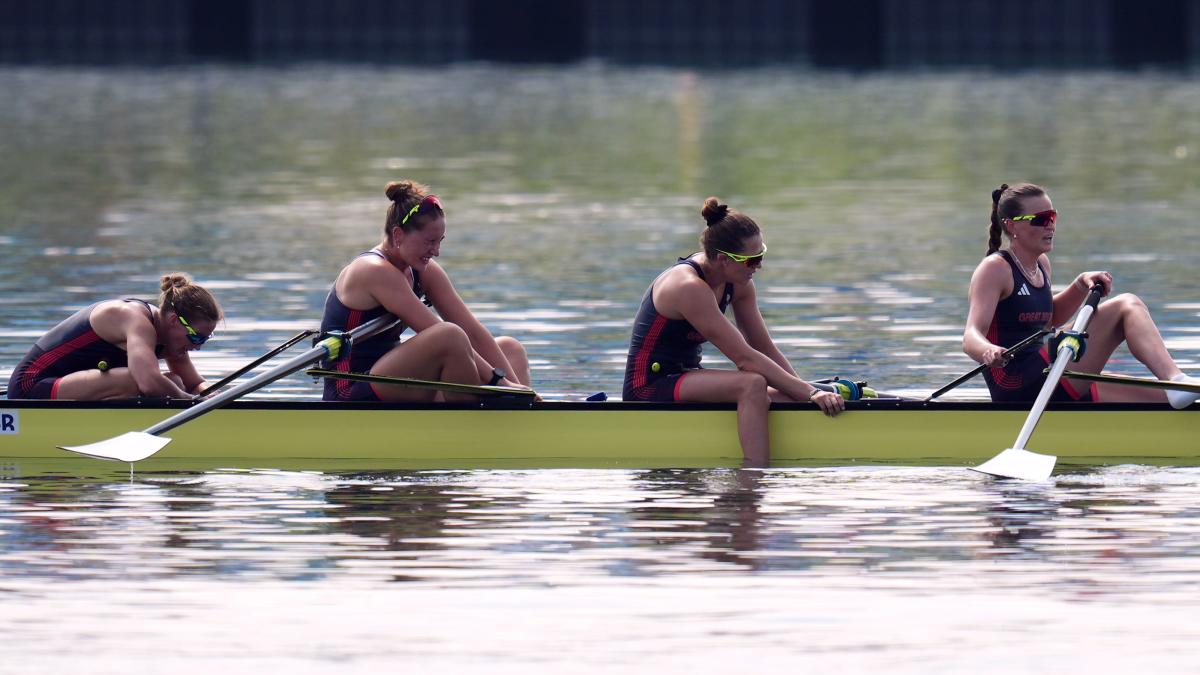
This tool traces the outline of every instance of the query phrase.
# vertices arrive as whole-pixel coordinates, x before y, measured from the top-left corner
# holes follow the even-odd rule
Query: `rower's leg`
[[[1086,352],[1077,365],[1079,371],[1098,373],[1102,370],[1117,347],[1125,341],[1132,355],[1160,379],[1168,380],[1183,374],[1170,355],[1146,305],[1135,294],[1121,294],[1101,304],[1094,315],[1087,331],[1089,335]],[[1168,400],[1165,391],[1108,383],[1100,383],[1098,387],[1101,401],[1143,401],[1162,402]],[[1078,382],[1080,387],[1086,387],[1088,383]]]
[[[59,379],[55,397],[65,400],[97,400],[135,398],[139,395],[139,390],[128,368],[122,367],[104,371],[93,369],[71,373]]]
[[[480,384],[474,361],[472,348],[466,333],[456,325],[446,321],[430,327],[395,347],[379,359],[370,370],[371,374],[461,383],[475,385]],[[433,400],[436,392],[393,385],[372,384],[373,388],[382,399],[390,401],[424,401]],[[474,395],[443,393],[446,400],[474,400]]]
[[[528,355],[523,345],[517,340],[509,336],[502,336],[495,339],[497,344],[513,369],[508,378],[526,386],[531,386],[531,376]]]
[[[679,398],[683,401],[712,402],[737,402],[738,433],[746,464],[752,466],[766,466],[770,457],[768,418],[770,399],[765,378],[760,374],[744,371],[706,369],[687,372],[679,385]]]

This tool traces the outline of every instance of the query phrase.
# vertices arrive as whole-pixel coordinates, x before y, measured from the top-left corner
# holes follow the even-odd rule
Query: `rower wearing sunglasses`
[[[1082,305],[1092,285],[1100,284],[1106,296],[1113,288],[1113,277],[1108,271],[1089,271],[1078,274],[1069,286],[1055,294],[1051,289],[1052,269],[1049,256],[1057,230],[1057,213],[1043,187],[1024,183],[1011,186],[1005,184],[993,192],[987,256],[975,269],[970,282],[968,318],[963,337],[963,351],[978,362],[989,366],[984,374],[993,402],[1031,402],[1036,398],[1046,378],[1045,369],[1051,361],[1051,352],[1041,339],[1005,359],[1005,350],[1040,330],[1064,325]],[[1134,294],[1118,294],[1100,305],[1088,324],[1086,348],[1072,370],[1099,374],[1119,344],[1126,342],[1131,353],[1161,380],[1196,382],[1183,374],[1170,355],[1145,304]],[[1108,383],[1085,383],[1063,378],[1054,391],[1051,401],[1167,401],[1176,408],[1186,407],[1197,399],[1197,394]],[[1001,250],[1002,236],[1009,238],[1009,247]]]
[[[211,293],[180,272],[161,276],[158,306],[132,297],[98,302],[82,309],[60,323],[39,339],[10,376],[8,398],[37,399],[100,400],[144,396],[190,398],[207,385],[189,358],[189,351],[198,349],[208,340],[222,316],[221,308]],[[168,372],[160,372],[159,359],[165,360]]]
[[[341,270],[327,296],[321,327],[322,332],[348,331],[387,313],[402,320],[402,324],[342,351],[337,360],[323,364],[330,370],[478,385],[493,385],[528,388],[530,372],[526,351],[519,341],[510,337],[493,337],[458,295],[445,270],[436,262],[447,227],[443,204],[425,185],[410,181],[388,183],[385,192],[390,202],[385,220],[383,242],[360,254]],[[325,382],[323,399],[337,401],[394,401],[455,400],[464,396],[392,385],[328,378]],[[409,327],[416,333],[401,343],[400,334]]]
[[[753,276],[761,267],[767,250],[761,231],[752,219],[709,197],[700,212],[708,225],[700,238],[702,251],[683,258],[658,276],[645,293],[633,327],[622,394],[625,401],[696,402],[737,402],[739,438],[747,463],[764,465],[770,458],[767,418],[771,401],[812,401],[831,417],[845,408],[842,397],[834,393],[820,390],[800,378],[771,338],[757,304]],[[739,370],[701,368],[702,343],[711,341]],[[736,326],[723,315],[732,305]]]

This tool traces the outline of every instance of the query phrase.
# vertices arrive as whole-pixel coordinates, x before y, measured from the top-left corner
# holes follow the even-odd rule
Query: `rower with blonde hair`
[[[199,348],[209,339],[222,315],[221,308],[212,294],[181,272],[162,276],[157,306],[143,300],[128,298],[101,301],[83,308],[57,325],[38,340],[10,376],[7,394],[9,398],[92,400],[153,396],[189,398],[205,388],[205,382],[192,363],[188,352]],[[159,360],[166,361],[167,373],[160,371]]]

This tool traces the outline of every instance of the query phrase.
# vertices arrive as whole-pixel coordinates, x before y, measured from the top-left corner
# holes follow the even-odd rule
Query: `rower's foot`
[[[1200,399],[1200,393],[1186,391],[1172,390],[1168,389],[1166,393],[1169,402],[1172,407],[1176,409],[1183,409]],[[1172,381],[1200,385],[1200,378],[1196,378],[1181,374],[1172,378]]]

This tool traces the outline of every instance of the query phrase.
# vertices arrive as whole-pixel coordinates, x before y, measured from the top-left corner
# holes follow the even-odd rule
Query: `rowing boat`
[[[631,402],[521,402],[492,398],[469,404],[332,403],[315,401],[237,401],[170,432],[174,441],[154,457],[138,464],[139,469],[224,467],[306,469],[415,469],[489,467],[679,467],[735,465],[741,460],[733,404],[666,404]],[[842,416],[827,418],[809,404],[774,404],[770,417],[773,462],[833,465],[853,464],[970,465],[986,459],[1007,443],[1028,412],[1028,407],[981,402],[876,400],[849,401]],[[1066,463],[1137,463],[1200,465],[1200,405],[1180,412],[1158,404],[1063,404],[1048,407],[1028,448],[1055,453]],[[19,401],[0,401],[0,460],[7,474],[69,458],[72,466],[112,463],[63,452],[56,445],[85,443],[151,424],[188,407],[189,403]]]

